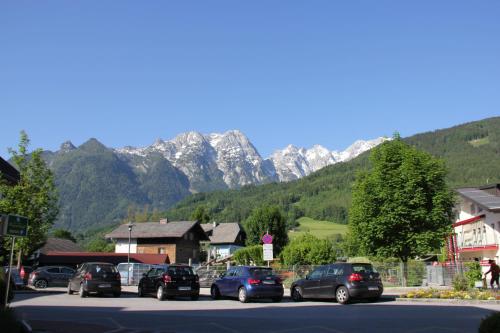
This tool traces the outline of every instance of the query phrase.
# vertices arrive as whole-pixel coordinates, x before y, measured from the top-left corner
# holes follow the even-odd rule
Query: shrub
[[[467,278],[465,276],[461,275],[456,275],[453,279],[452,283],[454,291],[467,291],[469,287],[469,283]]]
[[[245,265],[249,265],[252,261],[256,265],[264,265],[263,254],[263,250],[262,245],[255,245],[253,246],[248,246],[244,248],[239,249],[234,253],[233,258],[238,264]]]
[[[473,287],[474,287],[476,281],[480,281],[482,278],[482,274],[480,264],[479,262],[470,262],[472,263],[468,263],[465,265],[466,269],[465,276],[468,282],[468,286],[472,288]]]
[[[0,310],[0,323],[2,323],[2,332],[22,332],[22,328],[21,324],[17,320],[14,311],[10,308],[3,308],[1,309]]]
[[[325,240],[321,240],[310,234],[307,233],[302,235],[291,241],[288,245],[284,247],[281,256],[282,261],[287,265],[318,265],[327,264],[336,261],[336,249],[331,241]]]
[[[495,333],[500,332],[500,312],[496,312],[491,314],[487,317],[483,319],[482,320],[479,327],[478,332],[481,333]]]

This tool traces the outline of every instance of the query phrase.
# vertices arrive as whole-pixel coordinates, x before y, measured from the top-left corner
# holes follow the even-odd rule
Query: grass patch
[[[323,239],[334,239],[338,237],[338,235],[345,236],[348,227],[346,225],[328,221],[323,221],[315,220],[307,217],[303,217],[297,220],[300,225],[292,231],[289,231],[288,235],[291,240],[305,233],[309,233],[318,238]]]
[[[489,137],[485,137],[483,138],[477,139],[469,141],[469,145],[470,144],[474,147],[478,147],[484,145],[490,144]]]

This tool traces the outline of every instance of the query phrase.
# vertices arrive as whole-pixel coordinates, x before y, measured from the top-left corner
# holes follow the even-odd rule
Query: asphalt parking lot
[[[469,305],[435,304],[410,304],[396,301],[390,297],[384,298],[381,302],[373,303],[360,302],[345,306],[329,301],[310,301],[295,303],[286,297],[280,304],[269,301],[257,301],[243,304],[235,300],[227,299],[213,301],[207,295],[207,290],[203,290],[203,295],[197,302],[182,298],[160,302],[152,297],[138,298],[131,287],[119,298],[94,296],[82,299],[77,295],[67,295],[62,288],[38,292],[19,293],[12,305],[33,327],[34,332],[72,332],[118,333],[217,332],[397,332],[476,332],[481,319],[493,311],[500,311],[500,305],[473,306]]]

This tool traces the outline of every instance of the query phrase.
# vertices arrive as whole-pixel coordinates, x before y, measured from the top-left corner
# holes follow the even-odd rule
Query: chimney
[[[160,219],[159,223],[162,224],[167,224],[168,223],[168,219],[166,218],[162,219]]]

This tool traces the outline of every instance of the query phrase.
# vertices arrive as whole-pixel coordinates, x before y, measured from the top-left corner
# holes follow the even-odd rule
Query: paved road
[[[286,299],[281,303],[261,301],[244,304],[234,300],[225,300],[213,301],[206,297],[201,297],[199,301],[191,301],[187,299],[168,300],[161,303],[153,298],[139,298],[134,294],[126,294],[118,299],[110,297],[91,297],[82,299],[75,295],[67,295],[63,293],[34,293],[18,295],[12,304],[33,327],[37,332],[67,332],[118,333],[225,332],[273,332],[277,333],[326,332],[405,332],[409,333],[426,332],[476,332],[481,318],[495,310],[500,311],[500,306],[472,306],[441,304],[410,304],[387,300],[377,303],[359,303],[343,306],[333,302],[312,301],[296,303]]]

